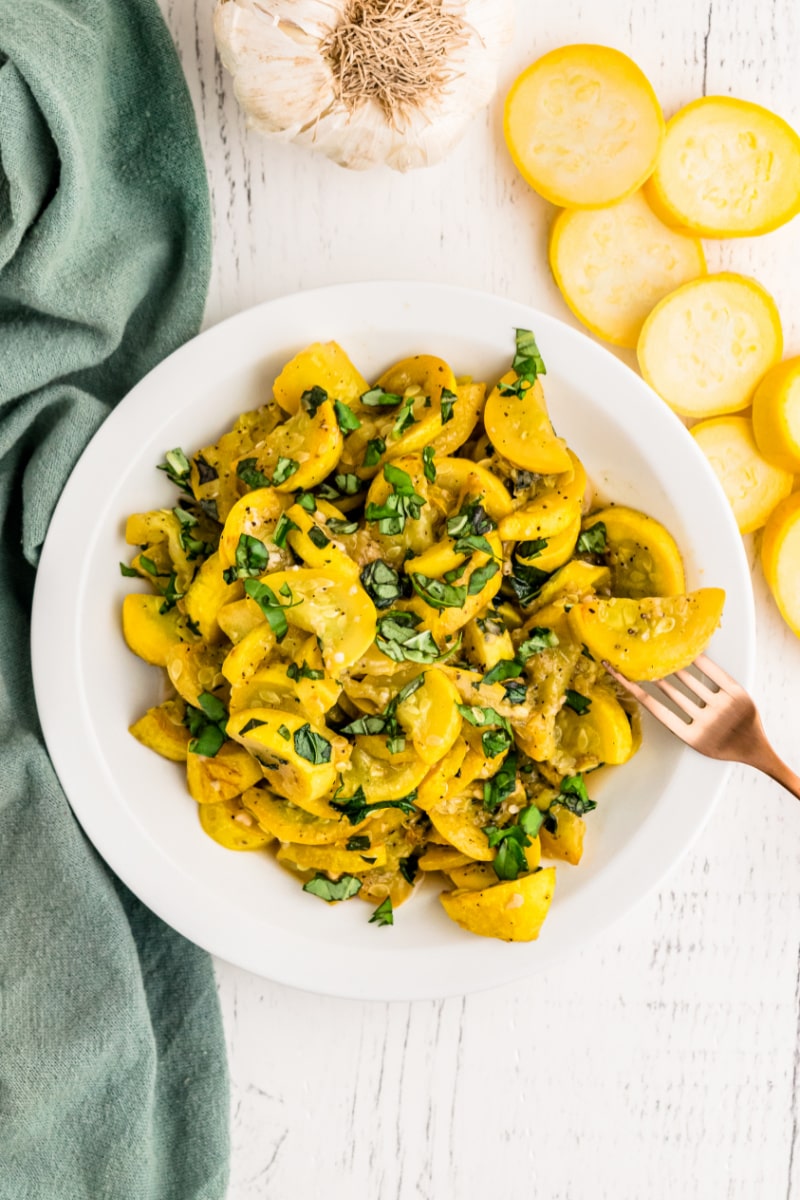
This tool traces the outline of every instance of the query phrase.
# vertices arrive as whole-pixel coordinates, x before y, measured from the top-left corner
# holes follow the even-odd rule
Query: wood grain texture
[[[739,768],[712,820],[680,866],[630,918],[576,958],[543,976],[486,994],[436,1003],[371,1005],[324,999],[283,989],[219,962],[218,977],[228,1036],[233,1094],[233,1170],[229,1200],[295,1200],[319,1194],[330,1200],[466,1200],[487,1195],[565,1200],[782,1200],[800,1199],[800,807],[766,779]],[[546,269],[545,245],[554,210],[534,196],[510,165],[500,135],[500,102],[475,121],[467,138],[441,167],[404,177],[385,172],[352,175],[307,152],[265,141],[248,132],[214,51],[209,0],[161,0],[196,106],[213,195],[215,262],[206,320],[209,325],[258,301],[302,288],[355,279],[420,278],[476,287],[536,304],[575,325]],[[653,81],[668,114],[702,92],[734,94],[764,103],[800,125],[800,8],[791,0],[671,0],[559,0],[558,5],[519,0],[516,39],[503,64],[500,95],[529,60],[570,40],[610,43],[634,56]],[[779,620],[757,567],[753,570],[759,617],[758,701],[778,752],[800,764],[800,645]],[[787,352],[800,353],[800,221],[764,238],[708,246],[709,266],[754,274],[774,293],[785,319]]]

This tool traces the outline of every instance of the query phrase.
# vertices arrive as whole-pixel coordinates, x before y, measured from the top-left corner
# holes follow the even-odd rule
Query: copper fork
[[[686,669],[674,673],[684,688],[679,688],[668,679],[654,680],[654,686],[673,703],[681,715],[676,713],[655,696],[617,671],[605,660],[603,666],[613,678],[662,724],[697,752],[709,757],[745,763],[770,776],[795,796],[800,799],[800,779],[776,754],[766,736],[754,702],[745,690],[721,668],[704,655],[699,655],[692,664],[706,679],[700,677]]]

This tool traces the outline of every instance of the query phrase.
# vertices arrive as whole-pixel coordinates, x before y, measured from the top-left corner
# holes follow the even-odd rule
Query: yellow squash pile
[[[541,383],[544,367],[532,333],[519,329],[513,366],[486,397],[486,385],[455,377],[447,362],[425,354],[397,363],[370,387],[336,343],[312,345],[289,362],[275,381],[272,399],[192,457],[172,449],[162,467],[182,492],[174,507],[130,516],[125,537],[138,551],[123,572],[151,585],[124,598],[123,629],[130,650],[165,672],[170,695],[131,726],[135,738],[167,758],[184,764],[203,830],[230,850],[276,849],[279,862],[302,878],[305,891],[331,902],[358,896],[377,905],[371,920],[384,925],[425,874],[443,873],[449,887],[440,896],[447,914],[473,933],[515,941],[536,938],[553,895],[555,870],[540,858],[579,862],[590,800],[584,776],[602,764],[623,764],[638,747],[637,721],[600,663],[605,659],[634,678],[653,679],[691,662],[719,622],[724,594],[712,588],[686,595],[681,556],[670,534],[652,518],[621,506],[586,514],[587,479],[582,465],[551,428]]]

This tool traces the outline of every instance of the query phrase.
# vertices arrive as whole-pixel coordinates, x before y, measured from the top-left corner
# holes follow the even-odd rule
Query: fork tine
[[[692,726],[675,714],[656,698],[646,691],[638,684],[630,680],[619,672],[605,660],[601,663],[608,673],[645,708],[649,711],[651,715],[680,738],[685,741]]]
[[[687,700],[689,703],[694,702],[696,707],[700,707],[701,703],[697,697],[687,697],[686,694],[676,687],[668,679],[662,679],[653,681],[655,687],[668,697],[682,713],[691,719],[691,715],[686,712]]]
[[[693,664],[719,687],[732,695],[737,694],[746,694],[740,684],[729,675],[716,663],[703,654],[696,657]]]
[[[711,688],[706,682],[687,670],[678,670],[674,672],[677,679],[681,681],[689,692],[696,693],[699,701],[705,703],[704,696],[708,696],[712,700],[717,694],[716,686]],[[694,695],[690,698],[694,699]]]

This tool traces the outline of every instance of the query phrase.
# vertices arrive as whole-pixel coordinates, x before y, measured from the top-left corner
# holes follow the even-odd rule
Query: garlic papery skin
[[[250,125],[264,133],[320,151],[344,167],[362,169],[383,164],[400,171],[433,165],[444,157],[463,134],[473,115],[490,101],[496,89],[498,61],[513,32],[514,0],[218,0],[213,23],[222,62],[234,78],[234,91]]]

